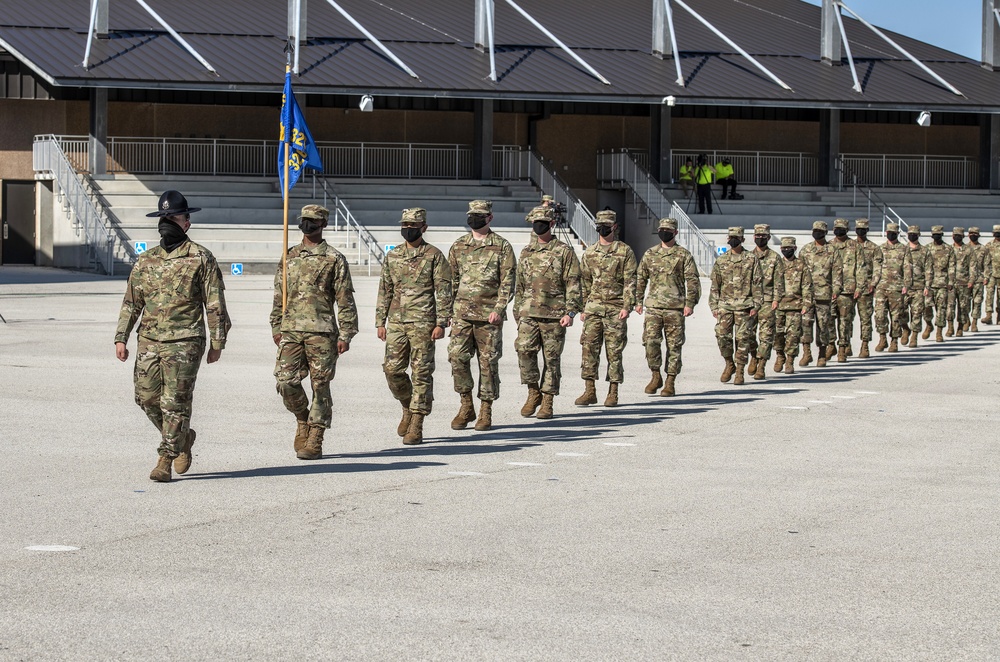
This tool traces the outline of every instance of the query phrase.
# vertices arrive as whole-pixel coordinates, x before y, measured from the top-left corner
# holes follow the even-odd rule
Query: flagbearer
[[[302,242],[288,251],[284,268],[279,264],[274,283],[274,298],[270,321],[273,339],[278,348],[275,372],[277,389],[286,407],[298,420],[293,446],[299,460],[321,459],[324,433],[331,425],[332,407],[330,384],[334,377],[338,357],[349,350],[351,340],[358,332],[358,318],[349,266],[344,256],[323,239],[323,229],[327,227],[329,211],[322,206],[311,204],[301,209],[299,228],[303,234]],[[302,385],[302,379],[309,374],[313,398],[311,406]],[[287,307],[282,311],[283,275],[287,273]]]

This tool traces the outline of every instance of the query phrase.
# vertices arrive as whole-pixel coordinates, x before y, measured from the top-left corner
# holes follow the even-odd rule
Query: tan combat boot
[[[923,331],[921,335],[921,338],[925,340],[929,339],[931,333],[931,329],[932,325],[929,324],[925,326]]]
[[[589,379],[585,381],[585,389],[583,394],[575,400],[574,405],[583,406],[598,403],[594,379],[589,381]]]
[[[400,438],[405,436],[409,428],[412,417],[412,413],[409,409],[409,401],[402,404],[402,416],[397,428],[397,434]]]
[[[460,393],[461,403],[459,411],[451,423],[451,429],[456,430],[462,430],[466,428],[468,424],[476,420],[476,413],[474,407],[471,393]]]
[[[785,362],[784,370],[784,374],[794,374],[794,360],[789,360]]]
[[[554,397],[552,394],[544,393],[541,399],[541,405],[536,415],[536,419],[551,419],[553,416],[553,401]]]
[[[803,343],[802,346],[803,353],[802,357],[799,362],[799,366],[802,367],[808,366],[812,362],[813,358],[811,350],[811,344],[807,343]]]
[[[910,330],[907,326],[903,326],[901,333],[902,333],[901,340],[901,345],[906,346],[909,342],[910,334]]]
[[[780,373],[783,369],[786,361],[786,357],[784,353],[777,353],[775,363],[772,370],[776,373]]]
[[[187,472],[192,464],[193,458],[191,450],[196,437],[196,433],[194,429],[189,429],[186,441],[177,457],[173,461],[173,469],[178,474],[183,474]]]
[[[314,460],[321,459],[323,454],[322,450],[325,428],[321,426],[310,425],[308,436],[305,446],[296,454],[297,458],[303,460]]]
[[[979,332],[978,324],[978,320],[974,317],[971,322],[971,326],[970,328],[971,332]]]
[[[988,313],[982,318],[981,323],[985,324],[986,325],[991,325],[992,323],[992,313]]]
[[[297,414],[297,425],[293,445],[294,450],[297,454],[302,448],[304,448],[308,438],[309,427],[308,422],[308,413],[307,411],[301,419]]]
[[[492,401],[481,400],[479,416],[475,424],[475,430],[480,431],[489,431],[492,427]]]
[[[875,348],[875,352],[881,352],[885,350],[888,345],[887,333],[880,333],[879,341]]]
[[[752,375],[756,373],[757,369],[758,360],[755,355],[750,355],[747,367],[747,374]]]
[[[528,387],[528,395],[525,403],[520,412],[523,417],[530,417],[535,414],[535,413],[542,401],[542,396],[538,386],[534,384],[530,384]]]
[[[743,364],[735,364],[735,368],[734,379],[733,381],[734,385],[745,385],[744,373],[746,366]]]
[[[659,370],[652,371],[652,376],[650,382],[646,386],[644,390],[645,394],[655,394],[659,388],[664,384]]]
[[[966,320],[962,323],[960,330],[964,332],[966,332],[970,331],[971,325],[970,326],[970,321]]]
[[[846,349],[846,353],[847,357],[854,357],[852,345],[850,344],[849,344]]]
[[[837,346],[832,342],[826,347],[825,358],[828,360],[834,356],[837,352]]]
[[[917,347],[918,339],[918,333],[914,331],[910,335],[909,343],[906,345],[912,349]]]
[[[613,407],[618,406],[618,397],[619,383],[610,383],[608,394],[604,403],[604,406],[609,407]]]
[[[424,414],[414,413],[411,416],[410,423],[405,435],[403,438],[402,443],[406,445],[418,445],[423,443],[423,426]]]
[[[817,367],[825,367],[828,362],[828,358],[826,353],[829,348],[817,346]]]
[[[946,337],[950,337],[954,336],[955,331],[954,330],[954,325],[953,321],[949,320],[947,324],[947,329],[945,333]]]
[[[963,326],[962,324],[956,324],[956,328],[955,335],[957,337],[963,337],[964,333]]]
[[[858,358],[870,358],[869,341],[862,341],[859,353]]]
[[[668,374],[666,378],[666,382],[662,390],[659,395],[663,397],[671,397],[675,395],[675,375]]]
[[[172,459],[166,456],[159,455],[157,464],[150,474],[150,479],[159,482],[170,482],[172,477]]]
[[[898,351],[899,346],[897,338],[892,338],[891,343],[890,342],[887,352],[891,353],[899,352]]]
[[[938,342],[944,342],[944,339],[942,333],[942,327],[937,327],[936,330],[936,334],[935,341]]]
[[[837,363],[847,363],[847,347],[842,346],[838,348],[837,355]]]
[[[760,359],[757,364],[756,369],[753,375],[754,380],[765,380],[766,361]]]
[[[733,376],[734,372],[736,371],[736,367],[732,359],[726,359],[724,370],[720,378],[720,382],[724,383],[728,382]]]

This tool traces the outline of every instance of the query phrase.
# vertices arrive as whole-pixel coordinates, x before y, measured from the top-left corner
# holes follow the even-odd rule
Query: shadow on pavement
[[[311,461],[307,463],[304,460],[302,464],[277,467],[269,467],[236,471],[198,474],[192,474],[177,477],[178,480],[200,480],[268,477],[325,474],[336,473],[351,473],[375,471],[387,471],[417,469],[428,466],[443,466],[442,462],[397,462],[380,464],[370,463],[354,463],[340,464],[322,463]],[[331,459],[337,456],[325,455],[323,459]]]

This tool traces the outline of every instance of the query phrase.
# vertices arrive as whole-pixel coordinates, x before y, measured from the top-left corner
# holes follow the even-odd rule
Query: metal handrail
[[[526,168],[527,178],[531,181],[545,194],[551,195],[556,203],[566,206],[566,219],[570,228],[584,246],[588,246],[596,242],[598,237],[594,215],[590,211],[560,178],[553,169],[545,165],[543,157],[536,150],[526,150],[521,153],[526,162]]]
[[[667,217],[675,218],[678,225],[678,242],[688,248],[700,270],[706,275],[710,274],[716,258],[715,244],[698,228],[683,209],[666,194],[659,183],[627,152],[599,153],[599,170],[607,175],[606,181],[613,181],[623,185],[632,191],[635,196],[657,219]]]
[[[842,155],[837,157],[835,164],[838,171],[839,188],[843,191],[844,179],[845,175],[850,177],[854,195],[851,206],[857,207],[857,194],[859,189],[868,202],[867,217],[871,221],[872,206],[879,210],[882,216],[882,233],[884,237],[887,222],[890,218],[896,222],[904,233],[908,230],[909,224],[894,210],[869,186],[864,183],[857,174],[848,167]]]
[[[368,275],[372,275],[372,261],[377,262],[381,267],[384,255],[373,235],[363,226],[358,222],[341,197],[332,190],[324,177],[318,177],[313,173],[313,180],[314,184],[318,181],[323,189],[324,207],[329,208],[329,198],[332,197],[334,201],[334,230],[338,231],[340,227],[340,220],[343,219],[345,228],[348,232],[356,232],[358,239],[357,243],[358,253],[357,258],[359,266],[364,264],[362,256],[362,244],[368,249]]]

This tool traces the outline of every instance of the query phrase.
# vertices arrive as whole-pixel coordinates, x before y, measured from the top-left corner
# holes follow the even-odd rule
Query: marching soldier
[[[999,310],[994,306],[1000,306],[998,287],[1000,283],[1000,225],[993,225],[993,241],[989,242],[985,247],[987,255],[984,259],[984,272],[986,284],[985,303],[985,314],[981,322],[988,325],[992,324],[994,310]],[[997,319],[1000,320],[1000,314]]]
[[[817,367],[827,366],[827,352],[831,345],[835,332],[832,327],[831,310],[843,287],[843,268],[839,251],[833,248],[826,240],[828,229],[827,222],[817,220],[813,225],[812,235],[814,240],[800,251],[800,258],[810,272],[813,288],[813,311],[816,327],[815,339],[817,344]],[[802,338],[803,357],[799,362],[799,366],[807,366],[812,360],[810,345],[813,340],[812,323],[804,321],[804,330]]]
[[[617,406],[619,385],[623,382],[622,354],[627,341],[627,319],[636,302],[636,261],[633,251],[627,244],[614,238],[618,227],[615,211],[605,210],[597,213],[596,223],[599,240],[585,250],[580,266],[583,312],[580,317],[584,324],[581,340],[582,350],[582,377],[585,382],[585,392],[575,401],[576,405],[597,404],[595,382],[599,377],[600,350],[603,343],[608,361],[607,378],[610,384],[604,406]]]
[[[887,241],[881,246],[879,259],[874,261],[881,272],[872,279],[878,283],[875,298],[875,320],[880,339],[875,349],[882,352],[887,347],[887,333],[891,334],[891,342],[888,346],[888,352],[898,352],[898,346],[906,316],[904,298],[913,285],[912,252],[898,241],[899,227],[897,223],[889,223],[886,230]],[[891,316],[891,330],[888,324]]]
[[[971,324],[970,332],[979,332],[978,324],[982,310],[982,305],[984,297],[984,292],[988,277],[986,270],[986,260],[988,253],[985,246],[979,243],[980,235],[980,228],[974,226],[969,228],[970,249],[973,253],[973,259],[974,271],[977,276],[972,291],[972,299],[970,312]]]
[[[776,350],[777,356],[774,368],[775,373],[783,371],[787,374],[794,374],[794,360],[798,353],[798,347],[803,331],[803,318],[813,307],[813,290],[811,272],[800,258],[796,257],[796,242],[794,237],[784,237],[781,241],[781,251],[783,256],[782,273],[783,286],[776,313]]]
[[[502,355],[502,330],[508,304],[513,299],[516,273],[516,263],[512,247],[508,241],[491,230],[492,202],[488,200],[474,200],[468,205],[467,222],[472,231],[455,241],[448,253],[454,299],[450,340],[448,349],[456,393],[460,393],[461,407],[451,424],[453,430],[465,429],[468,423],[475,421],[475,430],[488,431],[492,425],[492,404],[499,396],[499,361]],[[472,398],[474,383],[470,366],[472,358],[479,355],[479,388],[480,412],[477,420]]]
[[[908,301],[909,315],[908,325],[903,330],[902,340],[909,348],[916,348],[918,344],[918,336],[921,332],[922,326],[926,325],[927,331],[924,335],[926,339],[932,324],[931,306],[928,302],[924,292],[930,289],[930,283],[927,279],[931,272],[928,268],[929,252],[928,248],[919,243],[920,227],[911,223],[907,228],[908,248],[911,256],[913,279],[913,286],[906,295]]]
[[[755,317],[757,337],[752,341],[748,370],[755,380],[765,380],[766,363],[769,359],[774,344],[776,321],[776,310],[784,292],[783,266],[784,262],[780,255],[769,247],[770,237],[770,226],[766,224],[759,224],[754,226],[755,242],[754,255],[758,260],[762,272],[763,304]]]
[[[189,207],[184,196],[174,189],[160,195],[157,210],[147,217],[159,217],[160,245],[141,254],[129,277],[115,336],[116,357],[124,363],[128,358],[127,341],[137,322],[137,349],[134,373],[135,400],[161,434],[157,463],[149,477],[156,482],[170,482],[173,469],[179,474],[187,473],[192,461],[192,447],[197,435],[190,425],[194,387],[206,343],[206,319],[210,345],[206,363],[219,361],[231,324],[226,306],[222,274],[212,253],[189,239],[186,233],[191,226],[190,215],[201,209]]]
[[[944,342],[943,333],[949,309],[949,298],[954,288],[956,271],[956,258],[954,250],[943,242],[944,225],[936,225],[931,228],[932,236],[932,243],[927,247],[928,257],[925,268],[927,273],[925,281],[928,285],[924,292],[925,300],[925,306],[933,306],[934,312],[933,322],[936,329],[936,342]],[[931,332],[928,324],[921,337],[926,340]]]
[[[580,264],[573,249],[552,235],[555,219],[550,209],[536,206],[525,218],[532,225],[534,236],[522,252],[518,263],[514,303],[514,314],[518,329],[515,347],[518,354],[521,382],[528,387],[528,398],[521,410],[521,416],[549,420],[553,415],[553,399],[559,392],[561,372],[561,355],[564,348],[566,330],[582,307],[580,285]],[[539,371],[538,358],[539,351],[543,356],[543,369]]]
[[[433,400],[434,342],[444,337],[444,329],[449,325],[452,308],[452,274],[447,260],[439,250],[422,238],[427,229],[426,211],[420,207],[403,210],[400,222],[404,244],[394,248],[386,254],[379,286],[375,317],[378,338],[386,343],[383,368],[391,394],[401,403],[403,412],[397,431],[404,444],[414,445],[423,443],[423,420],[431,413]],[[410,366],[412,377],[406,374],[407,362]]]
[[[295,415],[297,423],[293,446],[299,460],[321,459],[324,433],[331,425],[332,409],[330,383],[334,378],[338,357],[349,350],[351,340],[358,332],[358,317],[349,265],[343,255],[323,239],[323,229],[327,226],[329,211],[320,205],[311,204],[303,207],[299,219],[299,227],[303,234],[302,242],[289,250],[286,258],[287,280],[287,306],[283,312],[283,272],[280,263],[275,277],[273,305],[270,320],[273,339],[278,348],[275,371],[277,390],[287,409]],[[311,407],[302,385],[302,380],[308,373],[314,398]]]
[[[864,257],[858,244],[848,238],[849,220],[837,218],[834,223],[835,240],[830,245],[839,252],[842,269],[842,288],[839,296],[835,299],[837,323],[837,361],[841,363],[846,362],[851,343],[853,331],[855,308],[868,281],[868,276]],[[828,359],[832,357],[834,351],[832,343],[826,353]],[[867,345],[862,343],[861,353],[867,356]]]
[[[855,221],[856,242],[864,258],[865,272],[866,278],[860,285],[861,293],[857,301],[857,312],[860,318],[861,347],[859,353],[859,358],[866,358],[870,357],[869,346],[872,339],[872,320],[874,309],[875,293],[878,289],[882,272],[882,264],[883,254],[878,245],[868,239],[869,225],[869,218],[860,218]],[[848,356],[851,356],[849,347]]]
[[[757,257],[743,248],[744,232],[743,227],[729,227],[727,242],[731,249],[720,256],[713,267],[709,303],[713,316],[717,320],[715,331],[720,351],[726,363],[720,379],[724,384],[735,374],[734,385],[744,385],[744,373],[754,332],[753,319],[763,304],[762,272]]]
[[[691,253],[676,243],[677,223],[674,218],[662,218],[657,226],[660,244],[647,250],[639,264],[637,275],[637,293],[639,304],[635,306],[636,313],[645,314],[643,338],[647,362],[652,373],[652,379],[643,391],[652,395],[662,386],[661,397],[675,396],[675,381],[682,368],[681,350],[685,340],[685,318],[692,315],[701,295],[699,274]],[[662,359],[661,346],[665,341],[667,354],[665,365]],[[666,370],[666,384],[661,377],[661,366]]]
[[[979,278],[975,265],[974,256],[974,249],[968,244],[964,244],[965,229],[961,227],[954,227],[952,236],[954,244],[953,248],[956,260],[955,285],[949,300],[948,326],[946,336],[951,337],[953,334],[961,338],[970,327],[970,316],[971,300],[975,283]]]

